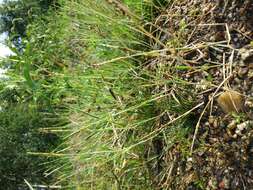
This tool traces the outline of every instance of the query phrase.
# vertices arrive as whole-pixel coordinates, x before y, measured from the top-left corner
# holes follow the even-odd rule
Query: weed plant
[[[13,73],[21,77],[29,98],[36,104],[40,104],[42,108],[48,108],[63,120],[43,130],[45,132],[52,132],[60,134],[64,140],[63,144],[53,151],[45,153],[32,151],[32,155],[55,157],[52,167],[47,171],[47,175],[54,174],[58,176],[54,185],[61,185],[66,189],[154,189],[162,185],[164,178],[167,174],[168,167],[162,158],[166,156],[168,149],[176,144],[181,144],[181,151],[189,155],[190,143],[187,137],[194,122],[191,117],[190,112],[195,102],[190,89],[191,85],[177,77],[177,70],[171,62],[163,58],[163,52],[155,48],[152,41],[166,48],[159,38],[154,35],[151,28],[159,28],[152,23],[153,15],[162,10],[167,1],[124,1],[124,9],[102,0],[71,1],[63,0],[57,13],[53,12],[47,16],[38,20],[28,27],[28,35],[26,43],[26,48],[22,56],[9,58],[17,62]]]
[[[166,113],[172,113],[178,116],[191,109],[194,101],[187,95],[190,91],[183,94],[177,92],[190,86],[186,83],[181,81],[173,74],[173,78],[167,80],[165,76],[174,70],[171,66],[162,60],[153,68],[148,68],[144,63],[154,55],[148,53],[154,49],[147,39],[152,35],[144,26],[148,20],[140,12],[141,8],[157,8],[151,4],[135,4],[136,11],[132,14],[124,16],[111,5],[103,1],[77,1],[66,4],[62,13],[63,17],[70,25],[66,32],[69,44],[74,57],[75,66],[73,61],[69,62],[68,67],[72,72],[68,83],[75,92],[75,104],[69,107],[69,121],[68,128],[73,130],[65,137],[67,149],[55,153],[69,158],[70,162],[66,167],[72,169],[72,173],[63,173],[55,184],[68,180],[73,182],[70,186],[80,189],[153,189],[166,173],[160,169],[160,158],[165,154],[167,149],[177,143],[182,143],[187,154],[189,143],[186,138],[193,124],[184,117],[179,119],[174,123],[167,123]],[[175,87],[175,95],[168,94],[166,89]],[[133,14],[138,14],[141,19],[131,18]],[[152,40],[160,41],[153,36]],[[132,0],[129,7],[134,5]],[[162,144],[159,148],[157,144]]]

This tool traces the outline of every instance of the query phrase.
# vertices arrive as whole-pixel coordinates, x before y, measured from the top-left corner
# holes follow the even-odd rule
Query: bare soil
[[[154,34],[159,38],[162,43],[172,47],[187,47],[189,48],[176,49],[172,54],[180,58],[174,59],[162,56],[156,60],[151,61],[152,66],[159,62],[167,62],[171,66],[179,68],[187,68],[176,71],[177,76],[190,84],[197,104],[203,102],[203,105],[195,111],[195,119],[200,122],[196,126],[195,132],[189,138],[194,140],[191,154],[187,156],[183,155],[181,145],[175,145],[170,149],[161,157],[160,162],[164,169],[159,173],[164,173],[157,183],[160,189],[182,189],[193,190],[198,189],[221,190],[225,189],[238,190],[244,189],[247,190],[253,189],[253,71],[253,0],[192,0],[190,1],[182,0],[180,1],[174,1],[158,15],[154,22],[156,25],[160,26],[161,30],[155,30]],[[151,40],[151,43],[155,49],[160,49],[164,48],[161,44]]]

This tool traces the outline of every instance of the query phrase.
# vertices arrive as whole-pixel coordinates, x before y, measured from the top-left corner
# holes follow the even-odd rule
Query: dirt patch
[[[211,190],[222,189],[253,189],[253,172],[252,167],[253,145],[253,49],[252,41],[253,39],[253,0],[248,0],[244,1],[240,0],[232,0],[234,1],[222,0],[215,1],[209,0],[204,1],[198,0],[190,1],[172,1],[154,21],[155,25],[160,27],[160,29],[151,26],[151,31],[160,41],[151,40],[150,43],[156,49],[163,49],[164,47],[175,48],[175,52],[170,52],[170,54],[179,58],[175,59],[164,56],[164,51],[162,57],[167,57],[150,61],[150,67],[155,67],[157,63],[166,62],[170,67],[179,68],[175,72],[178,77],[183,80],[192,85],[196,101],[198,103],[204,102],[203,106],[196,111],[195,116],[199,122],[196,126],[195,133],[190,138],[196,138],[193,143],[192,154],[187,156],[183,155],[181,145],[176,145],[168,150],[161,156],[160,161],[165,169],[160,172],[161,176],[157,183],[159,187],[167,189],[207,189]]]

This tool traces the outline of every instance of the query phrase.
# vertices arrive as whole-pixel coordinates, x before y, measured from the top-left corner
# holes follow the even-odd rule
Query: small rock
[[[241,131],[245,129],[249,126],[252,126],[253,125],[253,121],[246,121],[242,123],[238,125],[237,124],[237,129],[241,130]]]
[[[243,78],[246,76],[249,70],[248,67],[243,67],[245,68],[240,68],[238,72],[238,77]]]
[[[245,46],[247,47],[241,48],[239,51],[240,56],[241,54],[241,58],[244,63],[248,63],[248,65],[251,61],[253,56],[253,49],[249,46]]]
[[[236,77],[234,80],[234,81],[236,84],[240,84],[241,82],[241,80],[240,79]]]
[[[226,127],[230,130],[237,128],[236,127],[236,121],[234,120]]]
[[[215,117],[213,116],[209,116],[208,121],[210,124],[213,124],[215,120]]]
[[[246,100],[245,103],[245,107],[252,108],[253,108],[253,100]]]
[[[251,69],[248,73],[248,76],[246,76],[250,79],[252,79],[253,77],[253,71]]]
[[[187,160],[187,162],[192,162],[193,160],[193,158],[192,157],[188,157]]]
[[[243,131],[246,127],[247,125],[244,123],[237,125],[237,129],[240,131]]]

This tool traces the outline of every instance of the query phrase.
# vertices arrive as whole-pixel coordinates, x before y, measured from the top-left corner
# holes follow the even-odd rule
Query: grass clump
[[[68,167],[73,167],[72,173],[64,173],[56,184],[69,179],[74,182],[69,185],[81,189],[152,189],[157,187],[162,181],[166,172],[163,167],[164,162],[163,158],[166,154],[168,149],[176,143],[185,143],[185,152],[189,144],[184,141],[192,125],[186,117],[194,102],[184,89],[185,96],[178,91],[190,85],[174,76],[173,79],[167,76],[174,72],[174,68],[162,58],[153,67],[151,63],[142,64],[151,60],[153,56],[160,56],[160,54],[146,52],[151,50],[152,46],[145,38],[152,36],[152,40],[159,42],[144,26],[146,24],[134,18],[127,17],[116,11],[114,6],[103,1],[88,1],[84,3],[76,1],[66,5],[63,10],[63,18],[71,23],[69,31],[74,31],[68,36],[75,53],[75,61],[79,62],[71,70],[69,84],[75,92],[76,104],[69,107],[69,127],[72,131],[66,138],[67,149],[57,151],[70,159]],[[172,122],[170,121],[168,113],[173,113]],[[174,86],[174,94],[169,93]]]
[[[55,132],[62,136],[64,143],[54,150],[46,153],[34,152],[35,155],[56,157],[52,167],[47,173],[57,175],[54,185],[61,185],[66,189],[149,189],[162,188],[170,177],[168,164],[166,160],[169,156],[169,148],[178,146],[185,157],[189,155],[190,143],[188,136],[192,131],[194,123],[193,107],[196,103],[191,92],[192,85],[179,77],[172,58],[177,56],[173,46],[168,46],[159,39],[158,25],[152,23],[153,16],[163,9],[170,2],[164,1],[124,1],[124,3],[99,0],[75,1],[61,1],[61,6],[57,13],[53,12],[28,26],[24,53],[18,57],[10,57],[15,63],[10,73],[21,78],[21,83],[14,80],[27,93],[26,97],[36,105],[40,105],[43,110],[47,108],[47,114],[54,113],[56,118],[49,118],[55,120],[62,117],[61,121],[41,130],[45,132]],[[181,48],[182,43],[177,43],[176,48]]]

